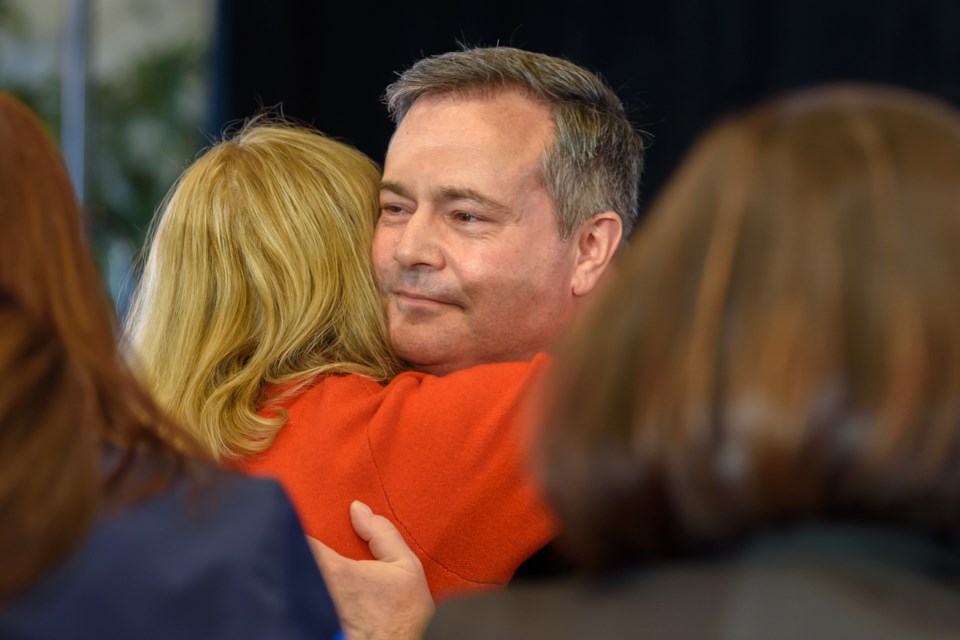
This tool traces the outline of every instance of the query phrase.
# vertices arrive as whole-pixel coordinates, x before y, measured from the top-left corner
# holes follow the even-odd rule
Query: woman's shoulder
[[[336,633],[336,617],[292,507],[277,483],[202,466],[176,482],[163,493],[130,506],[105,510],[81,546],[57,569],[7,607],[0,616],[0,630],[29,629],[32,637],[54,637],[70,628],[84,629],[80,637],[96,637],[96,630],[109,630],[110,637],[306,637],[306,631]],[[291,589],[305,602],[315,602],[315,608],[294,606]]]
[[[236,472],[217,468],[205,463],[197,463],[162,493],[129,506],[104,509],[94,535],[106,538],[114,536],[129,536],[132,531],[140,530],[154,534],[162,531],[164,536],[150,535],[147,543],[161,547],[168,547],[171,539],[189,540],[191,544],[201,544],[206,537],[214,538],[226,531],[236,530],[231,537],[239,542],[245,539],[251,544],[256,542],[258,536],[267,535],[280,523],[296,525],[296,517],[284,492],[275,481],[265,478],[252,478]]]
[[[263,408],[258,412],[262,415],[274,415],[278,410],[287,413],[333,408],[343,405],[352,405],[358,402],[377,401],[384,392],[384,384],[367,376],[355,374],[340,374],[326,373],[317,375],[306,383],[299,385],[270,385],[265,388],[263,396]]]

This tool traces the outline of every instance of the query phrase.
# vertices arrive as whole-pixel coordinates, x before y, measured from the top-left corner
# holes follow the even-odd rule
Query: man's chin
[[[403,358],[413,370],[432,375],[439,376],[446,375],[464,367],[458,365],[458,363],[447,360],[424,358],[422,353],[412,358]]]
[[[407,336],[396,335],[392,334],[391,338],[398,355],[415,370],[434,375],[444,375],[463,367],[461,358],[459,354],[454,355],[451,349],[445,348],[447,344],[443,341],[435,339],[411,339]]]
[[[434,376],[441,377],[455,372],[463,368],[449,363],[440,363],[442,364],[429,365],[425,364],[421,365],[417,365],[411,364],[412,369],[416,371]]]

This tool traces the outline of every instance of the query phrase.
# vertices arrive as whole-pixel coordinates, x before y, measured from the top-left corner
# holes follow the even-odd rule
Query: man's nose
[[[442,269],[444,265],[444,255],[435,214],[427,209],[419,209],[410,216],[401,233],[394,251],[394,257],[403,268],[421,268]]]

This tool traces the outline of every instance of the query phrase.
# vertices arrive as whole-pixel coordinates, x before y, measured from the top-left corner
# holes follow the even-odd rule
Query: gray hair
[[[545,188],[556,206],[561,237],[565,239],[595,214],[606,211],[615,211],[621,218],[625,240],[637,222],[640,176],[643,166],[643,138],[628,120],[623,104],[613,90],[597,75],[565,59],[508,47],[466,49],[421,59],[385,89],[384,102],[397,125],[420,97],[449,93],[472,95],[490,95],[506,88],[520,89],[552,111],[557,134],[554,147],[546,154],[542,171]]]

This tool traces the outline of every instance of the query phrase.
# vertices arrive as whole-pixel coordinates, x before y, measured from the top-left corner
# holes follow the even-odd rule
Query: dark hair
[[[63,162],[36,117],[19,100],[0,92],[0,227],[0,365],[0,503],[4,519],[0,539],[0,596],[27,586],[61,559],[80,541],[103,503],[142,499],[163,489],[187,467],[185,461],[164,439],[175,437],[189,450],[189,440],[160,413],[126,368],[116,346],[113,313],[82,235],[79,211]],[[117,450],[109,465],[101,458],[106,446]]]
[[[960,302],[955,292],[960,275],[960,115],[949,106],[917,94],[889,88],[847,86],[812,89],[761,106],[721,123],[702,138],[670,183],[625,262],[619,281],[601,299],[562,357],[542,444],[547,487],[567,528],[569,547],[584,566],[599,567],[631,558],[651,558],[732,543],[763,529],[811,519],[844,519],[955,533],[960,519]]]
[[[564,59],[508,47],[489,47],[450,52],[420,60],[387,87],[384,99],[391,115],[397,124],[420,97],[450,93],[462,95],[487,95],[506,89],[516,89],[548,107],[553,116],[556,129],[556,142],[544,159],[543,181],[558,213],[561,237],[569,238],[573,231],[597,213],[615,211],[621,218],[625,240],[637,221],[639,183],[643,165],[643,139],[632,125],[618,96],[601,78],[585,69]]]

